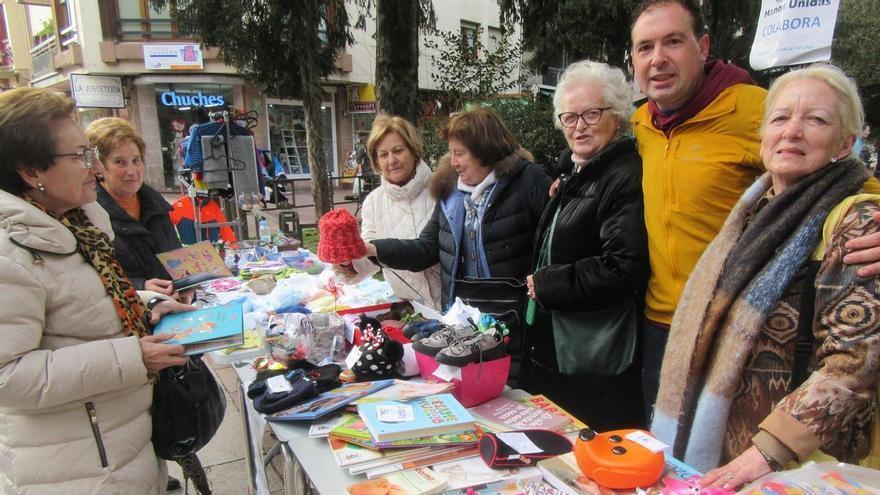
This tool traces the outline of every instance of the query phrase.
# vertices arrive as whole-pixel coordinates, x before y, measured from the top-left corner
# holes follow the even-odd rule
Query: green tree
[[[335,59],[340,50],[352,42],[345,0],[176,0],[150,0],[153,6],[160,9],[169,7],[171,15],[182,33],[192,36],[204,45],[217,47],[224,63],[237,67],[241,74],[265,93],[280,97],[301,99],[303,103],[312,189],[316,212],[318,216],[330,210],[332,202],[331,189],[324,152],[321,116],[322,80],[332,72]]]
[[[851,76],[862,86],[880,86],[880,69],[877,58],[877,48],[880,44],[880,0],[843,0],[839,9],[834,42],[832,46],[832,58]]]
[[[502,32],[500,39],[495,39],[496,49],[490,50],[481,42],[483,30],[481,26],[470,37],[460,32],[442,31],[432,38],[425,41],[426,47],[435,51],[431,56],[433,70],[432,74],[444,99],[448,110],[456,110],[468,103],[476,103],[499,94],[520,90],[522,79],[520,72],[520,58],[522,50],[520,44],[514,40],[509,30]]]

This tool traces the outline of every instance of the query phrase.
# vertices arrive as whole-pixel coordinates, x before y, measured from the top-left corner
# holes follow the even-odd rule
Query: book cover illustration
[[[342,423],[333,428],[330,432],[331,436],[372,449],[400,448],[429,445],[460,445],[475,444],[482,433],[478,425],[474,430],[466,430],[385,442],[374,441],[371,433],[362,418],[356,415],[351,415]]]
[[[471,412],[477,417],[485,421],[491,425],[495,425],[513,430],[542,429],[556,431],[566,426],[570,423],[569,417],[514,400],[503,397],[499,397],[471,409]]]
[[[286,410],[267,416],[267,419],[279,421],[290,420],[312,420],[334,411],[359,398],[391,385],[394,380],[379,380],[371,382],[355,382],[345,384],[338,388],[322,393],[315,397]]]
[[[541,472],[535,467],[520,467],[496,469],[488,467],[478,455],[470,458],[435,464],[433,468],[437,473],[447,478],[448,482],[447,490],[459,490],[480,485],[493,483],[504,480],[528,482],[539,482],[542,478]]]
[[[378,493],[396,495],[428,495],[441,493],[446,486],[446,479],[428,468],[419,468],[413,470],[393,474],[383,477],[359,482],[348,486],[346,491],[351,495],[370,495]]]
[[[222,277],[228,277],[233,276],[210,241],[203,241],[185,247],[157,254],[157,258],[172,278],[177,280],[194,275],[206,273]]]
[[[569,423],[561,428],[559,432],[564,434],[577,432],[587,427],[587,425],[564,409],[543,395],[539,394],[520,400],[524,403],[547,411],[553,413],[565,416],[569,419]]]
[[[356,400],[351,404],[358,405],[371,402],[392,401],[408,401],[417,398],[449,392],[456,386],[452,383],[433,383],[417,382],[402,380],[395,380],[392,385],[380,391]]]
[[[186,355],[243,344],[243,323],[242,304],[238,303],[222,306],[218,306],[180,313],[165,314],[153,330],[153,334],[173,334],[176,336],[164,343],[177,344],[187,346]]]
[[[474,417],[449,393],[420,398],[409,402],[392,401],[369,403],[358,406],[358,413],[364,421],[374,440],[381,442],[434,435],[450,432],[475,430]],[[407,408],[413,416],[402,421],[384,421],[380,419],[380,412],[388,408],[402,407]]]
[[[326,419],[322,418],[313,422],[309,430],[309,437],[314,438],[327,437],[334,428],[346,423],[352,419],[360,419],[356,414],[344,413],[339,415],[330,417]]]
[[[335,460],[338,467],[344,467],[376,459],[383,458],[383,453],[367,449],[332,437],[328,437],[329,444]]]

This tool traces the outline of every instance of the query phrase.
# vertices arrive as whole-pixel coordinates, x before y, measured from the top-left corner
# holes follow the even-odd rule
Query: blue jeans
[[[642,385],[644,398],[645,416],[650,426],[654,404],[659,390],[660,373],[669,332],[669,327],[646,319],[643,324],[642,335]]]

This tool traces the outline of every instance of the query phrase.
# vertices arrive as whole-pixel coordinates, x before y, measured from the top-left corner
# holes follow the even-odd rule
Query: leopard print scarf
[[[145,308],[138,295],[115,256],[114,250],[108,235],[94,225],[81,208],[76,208],[60,216],[51,212],[30,197],[24,196],[29,202],[64,225],[77,239],[77,249],[84,258],[98,273],[107,293],[112,299],[117,313],[122,323],[124,334],[140,337],[148,334],[144,320]]]

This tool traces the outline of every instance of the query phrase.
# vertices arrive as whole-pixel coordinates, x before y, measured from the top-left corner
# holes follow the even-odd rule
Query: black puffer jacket
[[[131,217],[122,207],[118,205],[104,188],[100,184],[97,191],[97,201],[108,212],[115,236],[114,245],[116,257],[136,289],[143,289],[145,281],[152,278],[172,279],[157,258],[156,254],[182,247],[168,213],[173,209],[169,203],[155,190],[144,183],[138,192],[140,201],[141,219],[137,220]]]
[[[551,265],[540,268],[533,274],[537,298],[542,309],[584,311],[612,306],[629,297],[642,301],[649,273],[647,242],[643,213],[641,161],[632,138],[622,138],[610,144],[580,170],[564,181],[542,215],[535,241],[535,263],[543,240],[559,204],[562,204],[552,240]],[[549,313],[539,312],[538,330],[532,338],[533,360],[551,369],[556,369],[553,331],[542,331],[549,322]],[[569,151],[563,166],[568,171],[573,170]]]
[[[522,281],[532,266],[532,243],[541,213],[549,198],[548,194],[550,179],[538,166],[531,162],[531,155],[521,148],[517,153],[507,157],[494,166],[497,182],[482,222],[482,243],[491,276],[515,278]],[[430,189],[438,201],[432,217],[417,239],[407,240],[386,239],[373,241],[380,261],[391,268],[415,271],[420,271],[441,262],[442,303],[444,312],[454,301],[455,283],[458,269],[460,245],[455,239],[461,235],[464,217],[464,209],[461,194],[457,189],[458,175],[451,166],[448,155],[441,159],[429,185]]]

